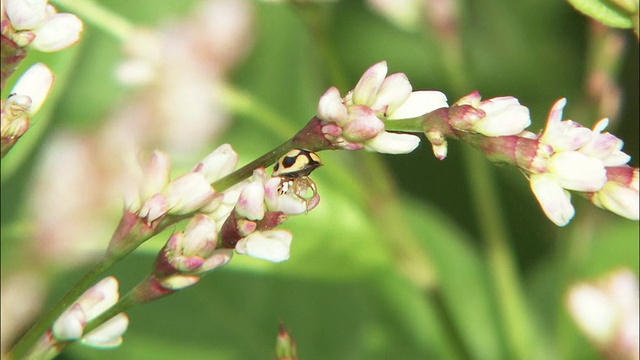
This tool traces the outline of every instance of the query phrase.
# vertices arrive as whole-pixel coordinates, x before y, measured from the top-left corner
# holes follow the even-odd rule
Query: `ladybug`
[[[295,149],[286,153],[274,165],[272,177],[279,176],[287,179],[292,180],[307,176],[318,167],[323,166],[320,157],[316,154],[307,150],[299,149]]]
[[[272,176],[280,178],[280,184],[277,191],[281,195],[285,195],[291,192],[298,198],[306,203],[308,208],[311,200],[317,195],[317,187],[314,181],[308,177],[311,172],[322,165],[320,157],[313,152],[302,149],[294,149],[286,153],[278,160],[274,166]]]

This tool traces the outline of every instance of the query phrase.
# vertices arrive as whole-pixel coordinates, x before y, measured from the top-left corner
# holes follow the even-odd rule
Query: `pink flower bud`
[[[601,190],[593,194],[590,199],[596,206],[610,211],[616,214],[632,220],[639,220],[639,209],[640,207],[638,190],[614,181],[608,181]]]
[[[515,135],[520,133],[531,124],[529,109],[519,103],[518,99],[510,96],[502,97],[489,99],[481,102],[478,108],[485,112],[486,116],[473,125],[473,129],[478,133],[488,136],[502,136]]]
[[[148,199],[154,195],[160,193],[169,182],[170,176],[170,159],[168,155],[160,151],[155,150],[149,159],[143,170],[143,178],[141,182],[140,198],[144,201],[144,200]]]
[[[238,155],[229,144],[223,144],[216,149],[192,169],[193,172],[202,173],[208,182],[212,183],[230,173],[234,170],[238,160]]]
[[[145,220],[145,222],[149,224],[153,222],[166,214],[169,210],[167,200],[163,194],[159,193],[153,196],[142,204],[137,214],[138,217]]]
[[[245,218],[251,220],[259,220],[263,218],[266,209],[265,208],[264,195],[265,197],[264,184],[262,181],[253,181],[243,189],[238,200],[235,211],[239,217]]]
[[[339,91],[336,87],[331,87],[320,98],[317,111],[317,116],[318,118],[327,122],[334,122],[339,126],[343,126],[347,121],[347,109],[342,102]]]
[[[372,105],[376,98],[378,92],[385,78],[388,69],[386,61],[383,61],[375,64],[366,70],[353,90],[352,98],[353,104]]]
[[[362,142],[374,138],[384,130],[384,124],[374,113],[372,109],[367,106],[353,105],[348,108],[350,121],[342,127],[342,136],[349,141],[354,142]]]
[[[206,215],[199,214],[192,218],[187,225],[184,232],[185,236],[181,253],[185,256],[196,256],[206,258],[214,251],[217,244],[217,229],[215,221]]]
[[[182,176],[172,181],[165,189],[165,195],[167,202],[168,213],[176,215],[185,215],[197,211],[214,199],[215,193],[207,180],[201,172],[193,172]]]
[[[231,259],[233,255],[233,249],[217,249],[211,256],[207,258],[200,268],[197,269],[196,273],[201,274],[215,269],[223,266],[227,264]]]
[[[117,302],[119,297],[118,288],[118,283],[115,277],[110,276],[102,280],[82,294],[55,322],[53,328],[53,333],[56,338],[63,341],[72,340],[76,340],[83,334],[86,323],[97,317]]]
[[[408,98],[412,91],[412,87],[407,77],[404,73],[395,73],[385,78],[381,85],[379,90],[371,107],[375,113],[384,118],[390,117]]]
[[[605,166],[619,166],[628,163],[631,158],[630,156],[621,151],[624,142],[610,133],[601,133],[609,125],[609,119],[605,118],[596,123],[594,127],[591,139],[587,144],[581,147],[579,151],[595,158],[602,160]]]

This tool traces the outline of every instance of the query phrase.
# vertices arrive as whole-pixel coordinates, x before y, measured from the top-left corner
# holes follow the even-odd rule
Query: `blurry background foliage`
[[[298,344],[298,354],[305,359],[332,359],[449,358],[454,356],[429,302],[396,270],[388,247],[394,242],[382,239],[368,208],[348,191],[346,181],[366,189],[371,179],[343,169],[359,169],[364,153],[321,152],[325,166],[314,173],[322,199],[319,207],[307,215],[294,218],[283,225],[295,234],[290,261],[276,265],[237,255],[229,265],[207,276],[194,287],[128,312],[131,322],[122,347],[104,352],[73,346],[61,356],[65,359],[263,359],[273,357],[278,321],[283,321]],[[443,57],[435,35],[401,30],[370,10],[363,2],[349,0],[321,8],[327,20],[333,60],[345,76],[342,92],[352,87],[365,69],[377,61],[388,60],[390,72],[405,72],[416,89],[442,90],[452,102],[477,88],[485,98],[512,94],[532,110],[532,132],[543,128],[550,105],[560,97],[569,98],[565,116],[591,127],[598,118],[584,99],[588,20],[562,1],[462,1],[461,34],[469,87],[460,92],[445,75]],[[574,195],[576,218],[565,228],[557,228],[543,215],[524,178],[512,167],[492,167],[528,304],[548,352],[562,359],[594,358],[598,356],[570,321],[562,304],[568,283],[621,266],[638,269],[638,224],[596,208]],[[444,296],[465,344],[474,359],[506,358],[505,338],[499,324],[502,313],[495,300],[486,258],[469,194],[461,143],[450,142],[448,158],[442,162],[435,159],[425,139],[410,156],[382,156],[397,184],[408,225],[430,255],[440,277]],[[237,114],[228,130],[211,144],[211,149],[229,141],[246,163],[289,137],[315,114],[318,97],[332,84],[326,62],[301,13],[293,7],[255,2],[255,46],[233,73],[232,84],[269,107],[291,125],[287,130],[266,128],[249,115]],[[34,161],[41,155],[40,146],[55,129],[68,128],[91,133],[131,92],[117,84],[112,73],[122,57],[120,43],[88,22],[80,45],[57,54],[30,53],[19,72],[35,61],[45,61],[58,76],[53,95],[32,129],[5,160],[22,157],[25,162],[2,183],[2,259],[5,270],[19,239],[4,229],[27,223],[21,205],[29,195]],[[638,167],[638,43],[630,31],[625,32],[627,50],[619,77],[624,96],[622,112],[608,130],[625,140],[625,152],[633,156],[632,165]],[[155,27],[188,13],[195,1],[111,0],[100,3],[136,23]],[[156,252],[167,237],[159,236],[113,270],[125,292],[150,270]],[[58,297],[83,274],[77,269],[49,280],[55,284],[51,299]],[[106,242],[110,233],[95,233]],[[192,164],[205,154],[193,154]]]

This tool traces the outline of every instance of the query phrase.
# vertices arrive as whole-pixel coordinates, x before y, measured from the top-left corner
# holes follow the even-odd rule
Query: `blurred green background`
[[[503,323],[504,309],[499,305],[480,223],[474,208],[464,144],[450,142],[447,160],[436,161],[426,139],[413,154],[398,156],[340,152],[321,153],[325,166],[313,173],[322,198],[319,207],[305,216],[291,218],[284,226],[295,234],[290,261],[278,265],[237,255],[229,265],[206,276],[197,285],[166,298],[128,311],[131,322],[122,347],[104,352],[72,345],[61,359],[273,359],[279,321],[291,331],[302,359],[448,359],[464,353],[475,359],[507,359],[513,355]],[[435,32],[402,30],[357,0],[321,5],[291,5],[254,2],[254,43],[247,56],[232,72],[231,83],[290,124],[287,130],[266,126],[242,111],[232,112],[234,120],[223,135],[213,140],[209,151],[225,141],[231,144],[245,164],[288,138],[315,114],[318,98],[330,85],[339,85],[343,93],[353,87],[364,70],[377,61],[387,60],[391,72],[405,72],[416,89],[442,90],[452,102],[476,89],[486,98],[511,94],[532,110],[532,132],[543,128],[550,105],[561,96],[569,98],[564,116],[590,127],[599,117],[585,98],[585,82],[588,63],[589,21],[564,2],[548,0],[459,2],[462,52],[466,73],[461,81],[448,75],[449,61]],[[597,352],[574,327],[563,306],[568,284],[624,266],[638,270],[638,224],[592,206],[587,200],[573,196],[577,216],[566,228],[557,228],[543,215],[524,177],[513,168],[491,166],[491,175],[499,191],[499,201],[514,259],[537,346],[531,353],[562,359],[598,358]],[[30,264],[13,259],[20,237],[5,229],[28,223],[22,203],[30,194],[32,168],[53,128],[69,128],[89,133],[95,130],[114,109],[132,93],[115,82],[114,69],[122,58],[121,43],[87,21],[82,42],[75,48],[54,54],[31,54],[19,72],[31,61],[44,61],[56,72],[57,85],[43,112],[37,135],[31,133],[7,157],[15,157],[11,175],[2,179],[2,247],[3,273]],[[462,344],[453,343],[436,306],[400,272],[393,248],[395,240],[384,236],[389,233],[410,233],[429,256],[439,279],[441,296],[451,316],[446,322],[459,334]],[[618,74],[623,98],[622,109],[609,130],[625,141],[624,151],[632,156],[631,166],[638,166],[638,43],[630,31],[622,31],[626,49]],[[139,25],[158,26],[189,13],[195,1],[116,0],[100,2],[103,6]],[[149,270],[167,234],[155,238],[112,270],[120,281],[122,292],[136,284]],[[383,225],[371,209],[386,203],[369,185],[389,175],[400,204],[398,229],[380,230]],[[52,276],[50,304],[84,274],[81,268]],[[373,163],[372,156],[383,160],[377,173],[363,165]],[[192,164],[207,153],[193,154]],[[325,31],[319,38],[317,20]],[[107,241],[110,234],[96,233]]]

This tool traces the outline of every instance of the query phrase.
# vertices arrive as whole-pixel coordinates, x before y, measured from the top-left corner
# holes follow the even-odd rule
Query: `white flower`
[[[53,6],[49,5],[47,0],[7,0],[3,5],[12,27],[18,31],[14,36],[22,45],[26,46],[31,41],[30,45],[35,49],[46,52],[58,51],[73,45],[79,41],[81,32],[83,31],[83,23],[76,15],[64,13],[58,14],[56,10]],[[20,39],[29,39],[24,44]],[[28,34],[25,38],[24,34]]]
[[[553,150],[557,152],[562,151],[569,151],[576,150],[585,145],[591,140],[591,130],[582,126],[579,124],[570,120],[561,121],[563,110],[567,102],[565,98],[562,98],[553,105],[548,118],[545,130],[539,140],[542,143],[552,146]]]
[[[628,359],[637,359],[640,354],[640,347],[638,338],[640,334],[638,330],[640,325],[638,308],[639,304],[639,292],[637,279],[633,272],[624,268],[611,274],[599,281],[591,283],[580,283],[573,286],[569,291],[567,299],[567,308],[580,329],[592,341],[605,353],[610,354],[611,358]]]
[[[265,231],[257,231],[240,240],[236,245],[235,249],[238,254],[246,254],[255,258],[267,260],[273,262],[281,262],[287,260],[290,254],[290,246],[292,241],[292,237],[291,233],[285,230],[269,230]]]

